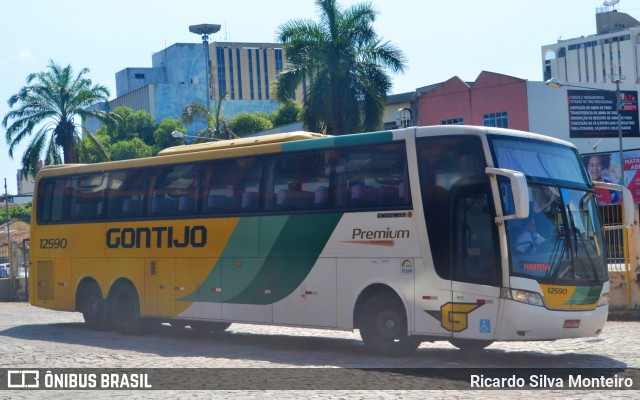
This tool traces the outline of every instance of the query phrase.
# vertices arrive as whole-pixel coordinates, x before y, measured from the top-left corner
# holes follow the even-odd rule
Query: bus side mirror
[[[496,222],[500,223],[506,220],[517,219],[523,219],[529,217],[529,193],[525,175],[521,172],[511,170],[507,169],[487,167],[485,170],[486,174],[490,175],[500,175],[508,178],[510,182],[514,204],[514,209],[515,213],[511,215],[500,216],[496,217]]]
[[[621,192],[622,196],[623,218],[623,228],[629,228],[633,224],[634,220],[634,202],[633,197],[631,193],[628,188],[624,186],[611,183],[603,182],[592,182],[595,188],[610,190]]]

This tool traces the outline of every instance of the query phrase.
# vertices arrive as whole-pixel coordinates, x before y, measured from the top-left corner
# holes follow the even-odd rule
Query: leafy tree
[[[29,203],[18,205],[13,206],[8,208],[9,214],[9,220],[19,220],[30,224],[31,218],[32,204],[30,201]],[[2,197],[0,202],[4,204],[4,197]],[[3,209],[3,217],[5,217],[4,208]]]
[[[118,116],[121,122],[117,124],[108,124],[104,125],[98,129],[97,134],[107,134],[112,137],[114,142],[121,140],[129,140],[139,136],[147,145],[153,145],[153,135],[158,126],[150,113],[143,110],[134,111],[130,108],[121,106],[114,109],[113,113]]]
[[[225,118],[221,116],[221,111],[224,100],[227,100],[225,92],[220,101],[216,102],[215,107],[215,111],[213,114],[204,104],[198,103],[192,103],[187,105],[184,109],[181,116],[182,122],[187,125],[200,122],[206,123],[206,128],[200,131],[197,135],[200,138],[195,141],[205,141],[208,139],[230,139],[236,136],[229,127]]]
[[[70,65],[63,67],[50,60],[46,71],[29,74],[26,80],[26,85],[8,99],[9,108],[17,107],[5,115],[1,124],[6,129],[6,140],[9,145],[9,156],[13,158],[16,146],[28,137],[33,136],[22,157],[23,173],[35,175],[38,160],[44,160],[45,164],[75,163],[79,161],[79,144],[81,137],[79,128],[76,124],[76,117],[93,118],[106,122],[114,122],[118,119],[108,112],[88,109],[94,104],[106,101],[110,93],[104,85],[94,84],[86,76],[90,69],[84,68],[75,76]]]
[[[230,120],[229,125],[235,134],[242,136],[261,131],[273,128],[273,124],[267,114],[259,112],[250,113],[246,112],[241,112],[235,116]]]
[[[150,157],[154,154],[153,147],[146,144],[141,139],[137,137],[127,141],[120,141],[113,143],[110,147],[111,160],[122,160],[147,157]]]
[[[185,144],[184,138],[175,138],[170,135],[174,131],[185,133],[186,129],[182,126],[181,121],[173,118],[167,117],[161,121],[153,135],[154,139],[154,154],[157,154],[161,150],[170,147]]]
[[[85,135],[85,139],[80,140],[78,144],[79,158],[79,162],[84,163],[96,163],[110,160],[109,154],[109,148],[111,144],[111,138],[106,134],[97,133],[96,135]]]
[[[404,53],[389,42],[383,42],[372,27],[377,14],[370,3],[361,3],[346,9],[340,8],[335,0],[315,0],[320,14],[320,21],[300,20],[291,20],[280,26],[277,32],[278,39],[286,46],[287,64],[275,85],[276,97],[282,101],[291,100],[295,89],[307,78],[311,83],[304,99],[302,117],[306,129],[317,132],[341,134],[375,130],[382,118],[385,99],[392,86],[392,82],[386,71],[403,72],[405,68]]]
[[[301,116],[302,108],[299,104],[293,101],[287,101],[279,106],[278,110],[270,115],[270,119],[272,122],[274,127],[276,127],[293,123],[300,121]]]

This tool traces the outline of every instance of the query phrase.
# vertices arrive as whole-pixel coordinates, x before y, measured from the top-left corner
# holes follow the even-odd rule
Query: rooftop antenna
[[[603,2],[603,6],[608,7],[606,8],[611,7],[615,10],[615,5],[619,3],[621,1],[619,0],[606,0]]]
[[[210,84],[209,55],[209,35],[215,33],[219,31],[222,25],[216,24],[200,24],[198,25],[193,25],[189,26],[189,31],[192,33],[198,34],[202,36],[202,41],[204,49],[205,55],[204,63],[205,67],[206,89],[206,104],[208,111],[210,108]]]

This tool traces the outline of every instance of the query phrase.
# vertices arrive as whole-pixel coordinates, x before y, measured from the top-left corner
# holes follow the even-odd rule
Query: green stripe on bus
[[[342,216],[342,214],[303,214],[299,215],[291,215],[274,244],[269,255],[254,280],[241,295],[232,298],[227,302],[242,304],[269,304],[277,302],[292,293],[305,279],[313,267]]]
[[[246,304],[270,304],[280,300],[287,296],[301,284],[311,270],[342,216],[338,214],[316,214],[281,216],[249,217],[240,220],[221,256],[209,275],[196,291],[184,297],[179,301],[195,301]],[[248,244],[246,238],[257,237],[255,229],[259,229],[261,241],[259,246]],[[246,254],[246,249],[260,247],[260,254]],[[211,291],[210,288],[222,288],[222,291]]]
[[[384,131],[380,132],[355,134],[323,138],[316,138],[308,140],[304,140],[287,142],[282,144],[282,151],[288,151],[309,150],[322,148],[345,147],[361,145],[387,143],[393,141],[393,133],[390,131]]]

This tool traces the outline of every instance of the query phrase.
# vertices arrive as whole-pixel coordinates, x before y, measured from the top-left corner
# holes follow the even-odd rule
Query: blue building
[[[158,122],[167,117],[178,118],[187,104],[196,102],[206,104],[208,95],[211,107],[215,107],[215,102],[226,96],[221,113],[227,120],[241,112],[262,112],[269,113],[277,110],[280,103],[274,99],[270,92],[271,85],[283,67],[287,52],[280,43],[253,43],[213,42],[209,44],[209,60],[205,67],[205,52],[202,43],[177,43],[152,55],[152,68],[130,67],[116,73],[116,98],[105,104],[95,106],[109,111],[121,106],[147,111]],[[84,127],[94,132],[101,124],[94,120],[85,122]],[[301,100],[305,84],[296,91],[296,98]],[[207,81],[205,71],[210,74],[209,87],[207,91]]]

